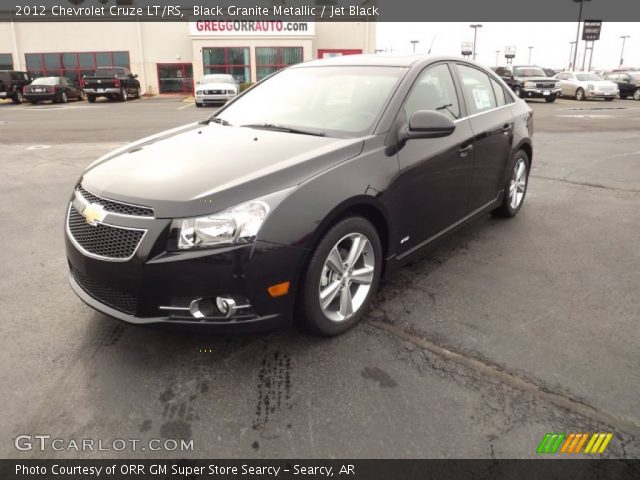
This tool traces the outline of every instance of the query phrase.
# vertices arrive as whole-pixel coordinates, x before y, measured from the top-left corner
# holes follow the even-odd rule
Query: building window
[[[257,78],[258,81],[279,70],[298,63],[302,62],[303,58],[303,47],[256,47],[256,56]]]
[[[68,78],[72,84],[78,84],[82,75],[92,75],[97,67],[120,67],[129,68],[129,52],[84,52],[80,53],[72,52],[61,52],[59,53],[45,53],[25,54],[27,69],[33,77],[54,76],[63,76]]]
[[[159,84],[159,93],[180,93],[185,94],[193,92],[193,69],[191,63],[174,63],[170,64],[157,64]]]
[[[250,65],[249,48],[243,47],[226,47],[224,48],[202,48],[203,58],[204,74],[213,74],[217,73],[226,74],[230,74],[235,78],[238,83],[243,83],[250,82]]]
[[[12,54],[4,54],[0,53],[0,70],[12,70],[13,68]]]

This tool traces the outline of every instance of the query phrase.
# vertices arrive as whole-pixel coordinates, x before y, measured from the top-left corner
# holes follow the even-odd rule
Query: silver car
[[[603,98],[608,101],[612,100],[620,93],[617,85],[611,81],[605,80],[593,73],[568,71],[557,74],[554,78],[560,81],[560,85],[562,92],[562,96],[574,97],[575,99],[580,101],[589,98]]]
[[[204,76],[201,81],[197,82],[195,94],[195,103],[196,107],[201,107],[207,104],[221,103],[225,103],[236,96],[239,92],[240,88],[233,76],[226,74],[210,74]]]

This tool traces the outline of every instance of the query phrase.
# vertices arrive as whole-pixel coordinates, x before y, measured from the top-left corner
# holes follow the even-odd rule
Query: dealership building
[[[375,48],[375,22],[297,22],[195,21],[191,22],[84,22],[0,23],[0,69],[27,70],[34,76],[66,76],[75,83],[82,75],[89,74],[98,66],[127,66],[138,78],[145,93],[192,93],[195,80],[208,73],[231,73],[240,83],[255,82],[280,69],[296,63],[331,56],[359,53],[373,53]]]

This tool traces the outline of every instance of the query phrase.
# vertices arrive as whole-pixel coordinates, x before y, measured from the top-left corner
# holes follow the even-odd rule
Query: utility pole
[[[620,61],[619,68],[622,68],[624,61],[624,51],[625,47],[626,39],[630,38],[630,35],[624,35],[620,37],[623,41],[622,43],[622,47]]]
[[[591,1],[589,0],[573,0],[575,3],[579,2],[580,4],[578,22],[577,24],[576,43],[575,49],[573,57],[573,70],[576,70],[577,54],[578,47],[579,43],[580,30],[580,26],[582,19],[583,5],[584,1]]]
[[[474,29],[474,33],[473,52],[473,60],[477,59],[476,58],[476,50],[477,36],[477,32],[478,28],[482,28],[484,26],[481,24],[473,24],[469,27]]]
[[[528,64],[531,65],[532,53],[532,49],[533,51],[534,46],[530,46],[528,47],[529,49],[529,59]]]
[[[412,44],[413,48],[413,52],[415,55],[416,48],[416,44],[420,43],[419,42],[419,40],[411,40],[410,43]]]

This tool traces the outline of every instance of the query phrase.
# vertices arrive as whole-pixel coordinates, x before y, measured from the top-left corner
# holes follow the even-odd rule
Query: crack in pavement
[[[640,193],[640,189],[630,189],[617,187],[605,186],[605,185],[586,182],[582,182],[574,181],[562,178],[549,177],[545,176],[537,175],[529,175],[533,178],[566,183],[574,185],[608,190],[624,192],[629,193]]]
[[[411,343],[440,357],[478,372],[484,376],[493,379],[510,387],[530,394],[539,399],[547,402],[623,432],[635,437],[640,436],[640,425],[630,419],[617,416],[565,395],[557,393],[542,385],[505,371],[497,366],[481,360],[450,350],[422,337],[417,336],[393,325],[378,321],[369,321],[368,324],[386,332],[404,341]]]

